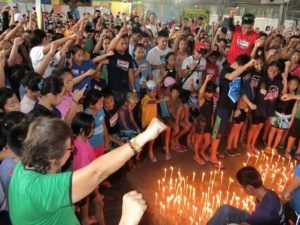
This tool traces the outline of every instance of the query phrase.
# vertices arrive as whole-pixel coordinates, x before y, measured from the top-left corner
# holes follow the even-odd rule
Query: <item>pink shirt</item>
[[[95,151],[89,142],[87,138],[85,142],[84,142],[79,139],[80,138],[75,138],[73,141],[73,145],[75,149],[74,148],[73,161],[72,166],[73,170],[76,170],[86,166],[96,159]]]
[[[67,114],[71,108],[73,96],[73,93],[68,93],[64,95],[63,100],[58,106],[55,107],[61,112],[62,119],[66,119],[65,118]]]

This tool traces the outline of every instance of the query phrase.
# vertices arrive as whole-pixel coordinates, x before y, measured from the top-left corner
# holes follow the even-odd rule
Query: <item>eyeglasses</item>
[[[74,152],[74,147],[71,147],[67,149],[67,151]]]

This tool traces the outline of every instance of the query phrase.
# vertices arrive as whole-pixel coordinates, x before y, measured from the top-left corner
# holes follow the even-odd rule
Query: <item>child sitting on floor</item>
[[[123,106],[121,106],[119,110],[120,128],[122,130],[131,130],[132,132],[136,134],[141,132],[141,131],[136,121],[135,120],[133,113],[133,111],[139,101],[138,95],[135,93],[128,93],[127,96],[126,100]]]

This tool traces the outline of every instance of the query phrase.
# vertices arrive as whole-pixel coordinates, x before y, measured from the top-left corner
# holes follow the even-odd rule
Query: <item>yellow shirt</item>
[[[157,104],[149,104],[149,101],[153,101],[157,99],[153,98],[150,98],[148,95],[144,95],[146,96],[142,99],[141,105],[142,109],[142,127],[145,128],[147,127],[153,118],[157,117]]]

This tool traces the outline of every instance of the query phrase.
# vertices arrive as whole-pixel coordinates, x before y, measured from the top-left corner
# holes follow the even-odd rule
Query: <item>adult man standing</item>
[[[107,58],[109,62],[107,66],[108,76],[108,87],[113,93],[116,101],[119,106],[123,104],[125,100],[127,94],[130,90],[135,92],[135,81],[133,71],[133,60],[131,56],[128,52],[129,40],[127,33],[127,29],[125,25],[120,31],[118,35],[112,40],[106,52],[113,50],[115,54]]]
[[[168,46],[168,35],[165,31],[161,31],[158,33],[157,44],[158,42],[157,46],[153,47],[149,52],[146,59],[151,65],[153,77],[154,80],[156,80],[160,74],[160,69],[165,67],[165,58],[168,53],[172,51]]]
[[[237,56],[244,54],[250,55],[254,47],[258,34],[253,29],[255,19],[254,15],[250,14],[245,14],[242,18],[242,22],[241,26],[234,26],[233,22],[233,18],[236,13],[236,10],[232,10],[230,13],[229,23],[229,27],[232,33],[232,40],[230,49],[227,57],[227,61],[230,65],[231,64],[235,61]]]

